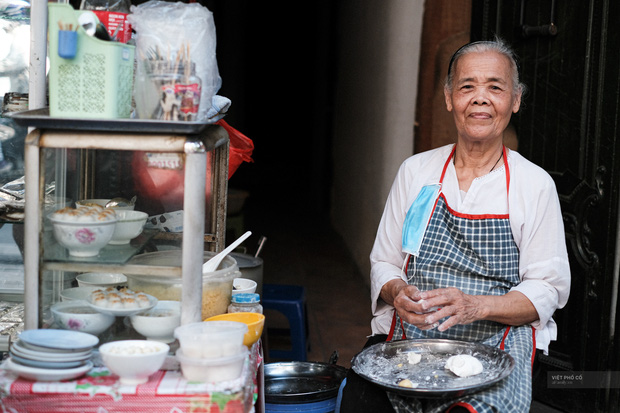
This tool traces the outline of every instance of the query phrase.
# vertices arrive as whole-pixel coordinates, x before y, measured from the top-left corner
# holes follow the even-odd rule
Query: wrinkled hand
[[[434,307],[438,307],[438,310],[424,315],[424,320],[423,325],[428,325],[432,328],[437,327],[439,331],[444,331],[453,326],[459,324],[469,324],[478,320],[483,319],[483,306],[479,297],[466,294],[456,288],[442,288],[418,293],[420,299],[418,302],[424,312]],[[439,320],[446,318],[450,317],[439,325]]]
[[[425,330],[437,327],[435,320],[429,323],[427,320],[429,310],[431,306],[423,307],[427,303],[422,297],[421,293],[418,288],[412,285],[406,285],[399,289],[399,290],[393,301],[393,305],[400,317],[405,321],[416,326],[420,329]]]

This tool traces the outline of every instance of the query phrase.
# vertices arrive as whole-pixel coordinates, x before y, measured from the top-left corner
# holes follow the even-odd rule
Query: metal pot
[[[265,382],[265,403],[280,404],[301,404],[317,402],[333,399],[334,403],[341,383],[347,374],[347,369],[338,365],[314,362],[281,362],[266,364],[264,372]]]
[[[256,293],[262,296],[263,278],[263,262],[262,258],[243,253],[233,252],[228,255],[235,259],[241,273],[241,277],[253,280],[257,283]]]

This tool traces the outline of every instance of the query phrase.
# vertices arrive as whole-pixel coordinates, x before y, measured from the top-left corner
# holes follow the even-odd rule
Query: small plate
[[[90,298],[86,301],[90,307],[102,313],[111,314],[117,316],[129,316],[143,311],[147,311],[153,308],[157,304],[158,300],[154,297],[150,295],[146,294],[149,300],[149,306],[132,309],[113,309],[105,307],[98,306],[92,303],[92,299]]]
[[[36,367],[34,368],[57,369],[65,369],[76,368],[86,364],[86,360],[78,361],[67,361],[65,362],[47,361],[31,360],[33,359],[25,358],[21,357],[14,353],[11,353],[11,358],[13,361],[25,366]]]
[[[37,351],[26,348],[18,341],[11,343],[10,353],[20,357],[38,361],[48,361],[52,360],[56,362],[65,362],[84,361],[91,357],[92,353],[90,350],[84,352],[66,353],[54,353]]]
[[[82,366],[76,368],[66,369],[50,369],[25,366],[13,361],[9,358],[5,360],[3,365],[5,369],[9,370],[23,378],[36,381],[57,381],[73,379],[83,375],[93,368],[93,362],[88,361]]]
[[[83,287],[75,287],[66,289],[61,291],[60,294],[62,301],[83,300],[87,300],[91,293],[96,290],[102,287],[85,286]]]
[[[66,352],[79,352],[93,347],[97,345],[99,341],[97,337],[91,334],[76,331],[56,329],[35,329],[23,331],[18,338],[35,350],[49,351],[51,349],[60,350]],[[40,347],[35,348],[31,346]]]

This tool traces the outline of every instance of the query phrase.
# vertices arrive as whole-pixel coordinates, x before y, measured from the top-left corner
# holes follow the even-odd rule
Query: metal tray
[[[281,362],[266,364],[264,369],[265,385],[265,399],[266,403],[285,404],[293,404],[322,401],[336,397],[341,383],[347,372],[346,368],[332,364],[313,362]]]
[[[155,120],[137,119],[102,119],[80,118],[68,118],[50,117],[49,112],[49,108],[43,108],[16,112],[7,112],[4,116],[12,118],[19,126],[29,126],[44,129],[48,129],[97,131],[120,132],[147,133],[168,134],[172,133],[185,134],[197,134],[202,132],[206,127],[213,123],[197,122],[190,122],[178,121],[178,122]]]
[[[512,372],[515,366],[515,360],[505,351],[484,344],[450,340],[428,339],[424,340],[403,340],[376,344],[366,348],[356,355],[352,361],[352,368],[357,374],[387,390],[405,396],[425,398],[433,398],[456,397],[476,392],[488,387],[502,380]],[[469,354],[480,360],[484,368],[483,372],[478,375],[460,378],[443,367],[449,357],[458,354]],[[423,359],[417,364],[409,364],[407,352],[421,353]],[[410,379],[417,388],[407,388],[397,385],[402,379]]]

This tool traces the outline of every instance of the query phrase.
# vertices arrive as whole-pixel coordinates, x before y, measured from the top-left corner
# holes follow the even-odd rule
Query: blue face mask
[[[402,234],[402,251],[414,256],[418,256],[423,237],[429,221],[441,188],[441,184],[431,184],[423,187],[407,212],[403,225]]]

